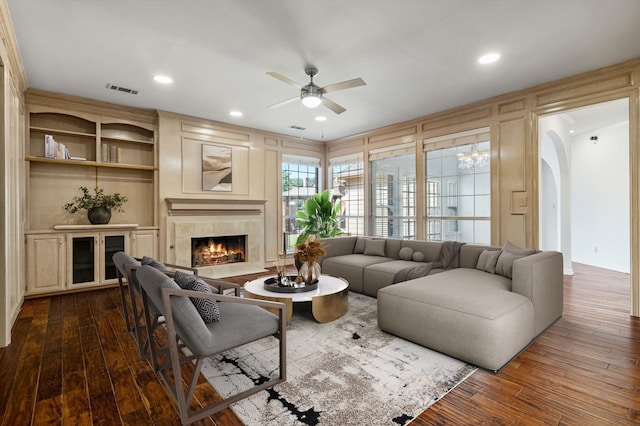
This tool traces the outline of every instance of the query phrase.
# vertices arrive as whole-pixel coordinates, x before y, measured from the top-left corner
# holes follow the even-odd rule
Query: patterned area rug
[[[473,373],[475,367],[380,331],[377,326],[376,299],[354,293],[349,293],[349,312],[343,317],[328,324],[318,324],[312,317],[309,304],[295,305],[293,317],[287,327],[287,381],[235,404],[231,407],[246,425],[405,425]],[[255,383],[260,383],[269,372],[277,370],[277,342],[275,338],[253,343],[205,361],[203,373],[218,392],[225,396],[249,388]]]

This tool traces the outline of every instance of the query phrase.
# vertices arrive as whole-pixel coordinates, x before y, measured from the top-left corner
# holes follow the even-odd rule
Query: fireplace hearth
[[[212,266],[232,263],[245,262],[246,239],[247,235],[232,235],[234,236],[203,237],[191,238],[191,260],[192,267]]]

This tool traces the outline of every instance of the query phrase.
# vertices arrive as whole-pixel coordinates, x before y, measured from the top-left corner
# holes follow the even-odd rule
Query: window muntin
[[[370,162],[371,166],[372,185],[371,192],[371,230],[370,234],[374,236],[407,239],[416,239],[416,185],[415,154],[406,154],[390,157],[376,158]]]
[[[452,240],[470,243],[491,244],[491,187],[489,154],[490,142],[486,140],[448,148],[430,150],[425,153],[425,168],[426,172],[425,193],[426,233],[427,240],[434,241]]]
[[[329,182],[331,182],[332,201],[341,201],[341,210],[339,214],[340,226],[344,232],[353,235],[365,235],[365,204],[364,181],[364,164],[361,156],[331,159],[329,162]]]
[[[300,232],[300,228],[295,219],[297,211],[303,209],[305,200],[309,198],[314,194],[319,192],[319,172],[320,160],[313,158],[287,156],[283,156],[281,177],[282,181],[283,225],[284,236],[283,241],[283,250],[292,251],[295,247],[295,242]]]

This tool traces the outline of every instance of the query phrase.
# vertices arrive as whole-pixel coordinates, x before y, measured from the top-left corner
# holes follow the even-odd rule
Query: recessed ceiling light
[[[501,57],[499,53],[491,53],[481,56],[477,61],[481,64],[489,64],[498,61]]]
[[[243,115],[244,114],[240,111],[234,110],[232,112],[231,110],[229,114],[234,117],[242,117]]]
[[[323,122],[327,120],[327,117],[323,116],[319,116],[315,117],[315,120],[321,122]]]
[[[154,75],[153,77],[154,81],[155,81],[162,84],[169,84],[173,82],[173,79],[167,76],[161,75]]]

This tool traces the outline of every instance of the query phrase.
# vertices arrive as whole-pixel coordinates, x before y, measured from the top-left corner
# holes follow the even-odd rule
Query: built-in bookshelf
[[[145,249],[143,254],[156,254],[158,233],[157,214],[157,157],[156,142],[157,112],[148,110],[142,110],[30,89],[26,92],[27,130],[25,157],[27,164],[27,250],[30,254],[27,267],[33,283],[27,290],[28,296],[49,292],[72,291],[80,287],[89,287],[113,284],[113,276],[99,275],[79,285],[73,277],[74,265],[75,241],[93,241],[86,247],[95,247],[96,252],[102,252],[112,238],[120,240],[119,250],[125,248],[134,252]],[[85,211],[72,214],[64,210],[64,205],[80,193],[80,185],[92,189],[97,186],[107,193],[120,193],[128,198],[124,213],[112,212],[109,230],[114,236],[97,226],[90,224]],[[94,262],[99,266],[110,262],[108,253]]]

